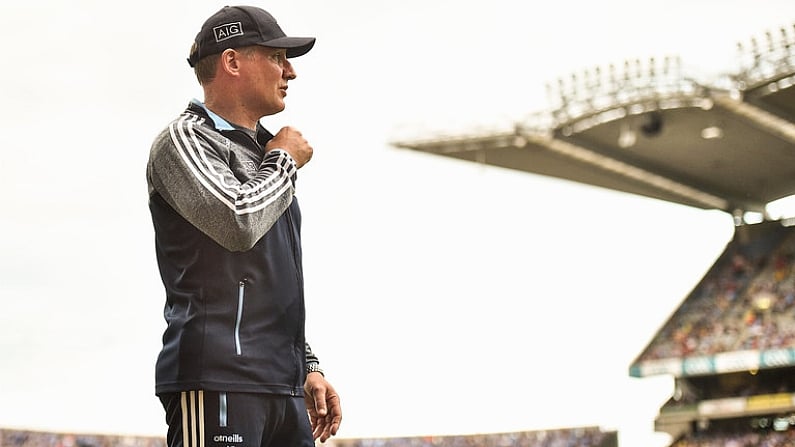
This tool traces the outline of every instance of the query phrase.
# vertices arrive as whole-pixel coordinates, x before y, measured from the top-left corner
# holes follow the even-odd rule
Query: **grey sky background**
[[[309,339],[343,399],[345,418],[339,437],[482,433],[593,425],[621,431],[621,445],[665,445],[666,437],[652,434],[654,416],[671,391],[671,378],[631,379],[627,367],[724,248],[733,233],[731,217],[720,212],[704,211],[566,182],[394,149],[390,140],[442,131],[470,131],[503,125],[548,108],[544,85],[572,72],[637,58],[681,56],[687,70],[703,80],[736,69],[735,44],[795,24],[791,0],[549,2],[292,0],[257,3],[274,14],[288,34],[317,36],[316,48],[294,62],[299,77],[291,83],[285,112],[262,121],[268,128],[296,125],[316,148],[313,161],[299,172],[298,194],[303,208]],[[156,268],[144,173],[150,143],[157,132],[201,92],[184,58],[203,20],[226,3],[214,1],[126,2],[43,0],[0,4],[0,33],[7,58],[0,76],[2,159],[0,240],[0,426],[55,430],[162,435],[165,431],[161,409],[153,393],[153,368],[162,330],[163,293]]]

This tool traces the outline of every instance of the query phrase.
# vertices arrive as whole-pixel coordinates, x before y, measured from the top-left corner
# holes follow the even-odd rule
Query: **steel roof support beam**
[[[795,144],[795,125],[788,121],[768,112],[746,102],[736,100],[726,95],[713,95],[712,98],[715,104],[728,110],[748,120],[760,128],[776,135],[791,144]]]
[[[521,136],[529,142],[534,143],[572,159],[582,162],[656,188],[701,204],[706,208],[714,208],[724,210],[729,210],[729,203],[725,200],[716,196],[623,162],[597,153],[582,147],[561,140],[528,133]]]

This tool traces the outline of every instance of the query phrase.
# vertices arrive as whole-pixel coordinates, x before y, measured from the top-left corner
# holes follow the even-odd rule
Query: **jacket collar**
[[[206,107],[204,103],[195,98],[190,101],[189,109],[199,112],[210,118],[217,131],[240,131],[240,129]],[[259,143],[264,146],[273,136],[271,133],[258,122],[256,132],[258,144]]]
[[[191,100],[191,104],[200,107],[204,112],[213,122],[216,129],[221,130],[235,130],[234,126],[220,116],[210,110],[206,107],[204,103],[195,98]]]

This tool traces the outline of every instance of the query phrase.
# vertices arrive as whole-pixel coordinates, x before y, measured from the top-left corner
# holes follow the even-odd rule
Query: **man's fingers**
[[[281,129],[266,145],[266,150],[277,148],[287,151],[294,160],[299,168],[306,164],[312,158],[313,150],[309,143],[297,129],[287,126]]]
[[[327,412],[326,395],[326,390],[319,387],[312,390],[315,405],[315,409],[318,415],[321,419],[326,416]]]

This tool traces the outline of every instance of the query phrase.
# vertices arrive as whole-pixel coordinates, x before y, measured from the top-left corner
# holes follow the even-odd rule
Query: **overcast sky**
[[[734,230],[730,216],[546,178],[392,148],[387,142],[402,135],[449,129],[473,130],[508,123],[548,107],[544,84],[575,71],[630,59],[679,55],[689,71],[705,78],[736,69],[735,43],[795,23],[791,0],[637,1],[445,1],[283,0],[259,4],[275,15],[288,34],[318,36],[311,53],[294,61],[299,77],[290,84],[287,112],[262,120],[273,131],[288,123],[300,129],[316,149],[313,161],[299,172],[298,195],[302,205],[309,339],[342,397],[345,414],[340,437],[478,433],[598,425],[620,431],[622,445],[664,446],[668,438],[652,434],[655,414],[673,390],[671,378],[630,379],[627,367],[730,241]],[[145,0],[130,2],[44,0],[0,3],[0,33],[6,61],[0,77],[2,161],[0,237],[0,427],[164,435],[163,413],[154,395],[153,370],[163,328],[163,292],[156,268],[144,173],[152,137],[201,92],[184,58],[203,20],[227,2]]]

